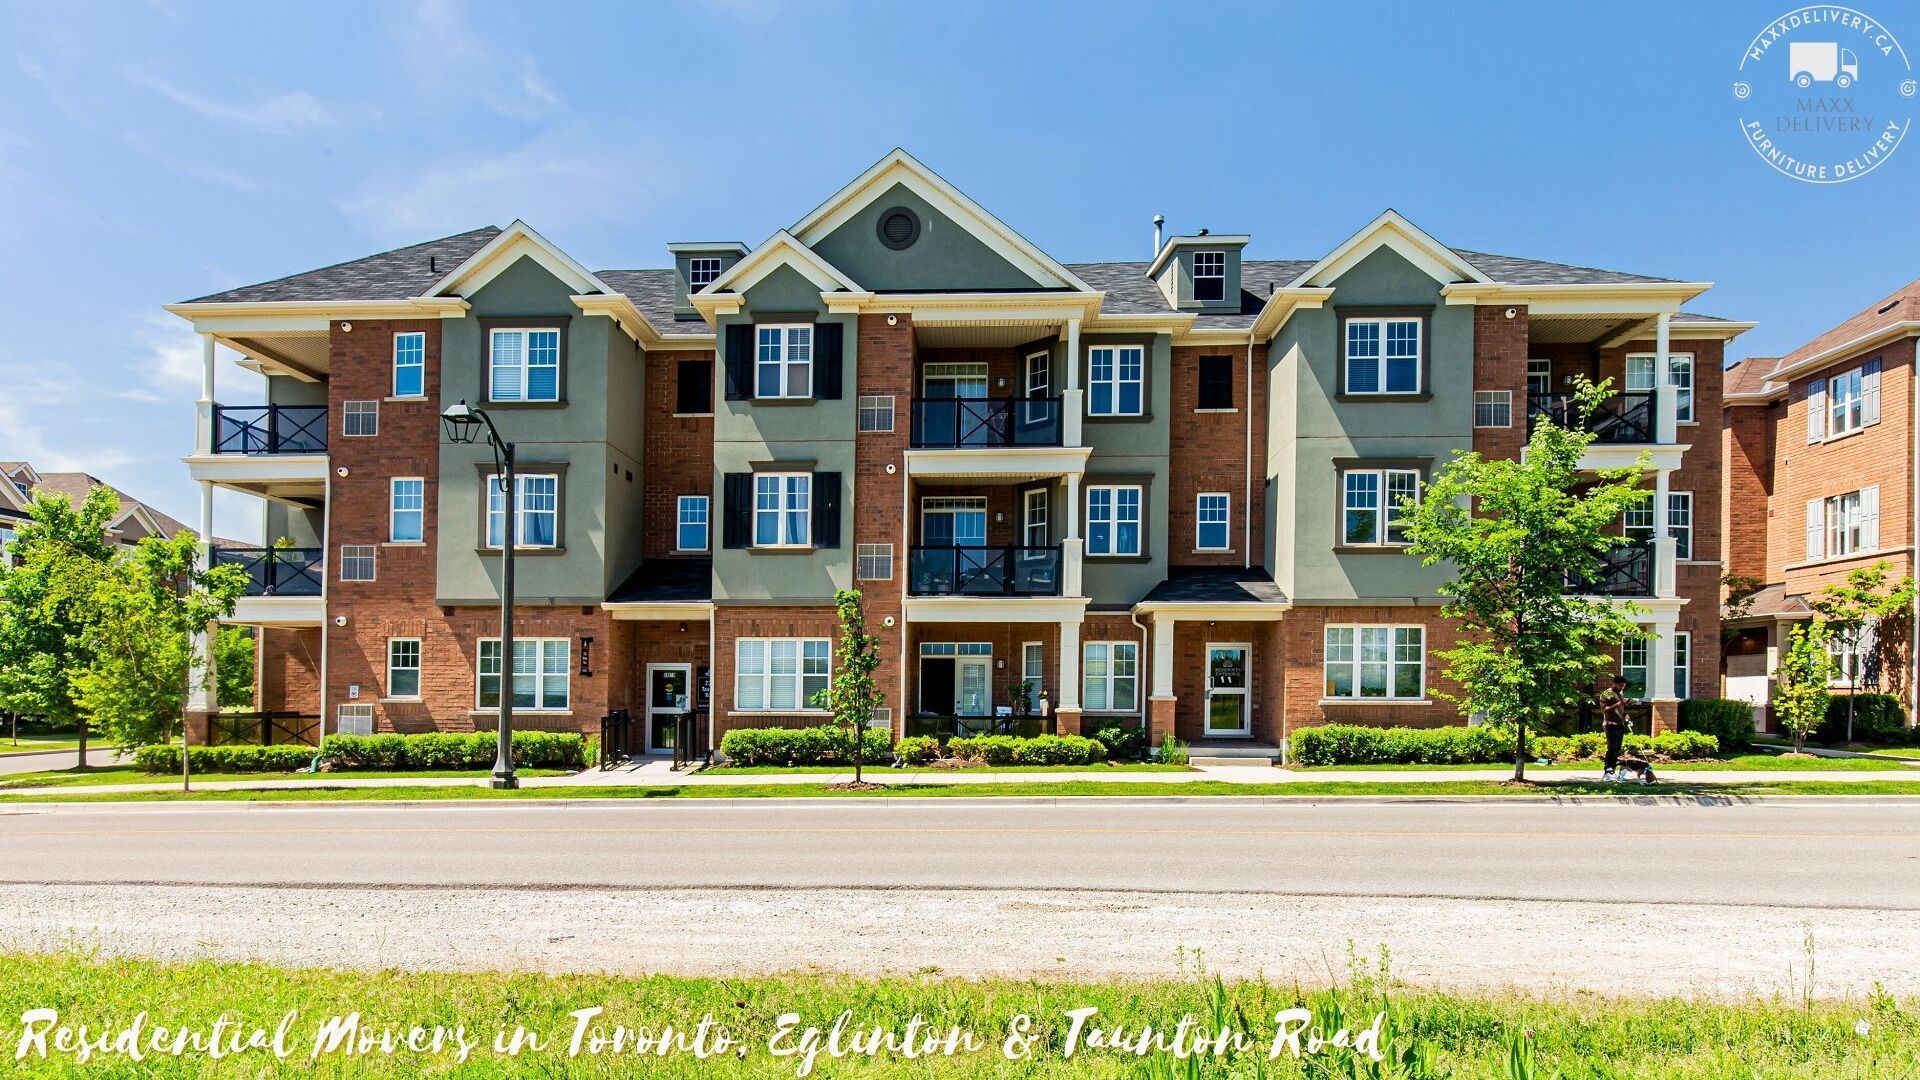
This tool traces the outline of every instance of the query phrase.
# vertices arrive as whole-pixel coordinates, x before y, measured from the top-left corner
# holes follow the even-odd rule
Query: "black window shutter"
[[[813,515],[812,526],[812,547],[835,550],[841,546],[841,501],[840,472],[816,472],[812,474]]]
[[[677,366],[677,383],[676,412],[684,414],[703,414],[712,412],[712,387],[713,363],[709,360],[680,360]]]
[[[753,473],[729,473],[724,475],[723,494],[723,546],[730,549],[751,547],[752,538]]]
[[[844,325],[836,322],[814,324],[814,397],[819,400],[838,400],[842,398],[842,386]]]
[[[1233,407],[1233,381],[1232,358],[1228,356],[1200,356],[1198,375],[1199,381],[1197,407],[1201,409],[1228,409]]]
[[[754,330],[752,324],[734,324],[726,327],[725,338],[725,375],[726,379],[725,398],[729,400],[745,400],[751,398],[753,366]]]

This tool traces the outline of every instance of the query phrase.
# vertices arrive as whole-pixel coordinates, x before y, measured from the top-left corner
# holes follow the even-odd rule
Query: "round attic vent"
[[[878,236],[887,247],[897,250],[908,248],[917,240],[920,230],[920,222],[912,211],[903,207],[895,207],[884,212],[879,219]]]

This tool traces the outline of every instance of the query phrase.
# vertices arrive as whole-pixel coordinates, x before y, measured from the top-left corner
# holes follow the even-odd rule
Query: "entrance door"
[[[992,405],[986,401],[989,391],[988,366],[984,363],[930,363],[923,366],[922,393],[932,404],[925,410],[933,445],[967,446],[989,444],[995,441],[996,417]]]
[[[990,657],[960,657],[957,662],[957,674],[954,704],[954,715],[961,717],[987,717],[991,711],[991,668],[992,662]]]
[[[1207,649],[1207,696],[1204,729],[1207,737],[1246,737],[1251,735],[1248,694],[1249,679],[1247,665],[1249,646],[1240,644],[1208,644]]]
[[[678,721],[691,707],[691,664],[648,664],[647,669],[647,702],[646,713],[647,751],[651,753],[671,752],[675,745]]]

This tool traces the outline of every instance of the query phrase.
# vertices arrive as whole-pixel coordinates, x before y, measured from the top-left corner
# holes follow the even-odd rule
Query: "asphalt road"
[[[0,776],[22,773],[71,768],[77,759],[78,751],[72,748],[55,751],[0,754]],[[90,749],[88,753],[88,765],[99,767],[113,764],[120,760],[113,749]],[[7,748],[4,743],[0,743],[0,748]]]

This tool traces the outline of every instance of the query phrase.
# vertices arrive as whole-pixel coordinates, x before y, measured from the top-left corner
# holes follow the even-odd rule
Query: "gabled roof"
[[[693,295],[700,297],[743,292],[781,266],[792,267],[824,292],[836,291],[861,292],[861,286],[846,274],[828,262],[787,230],[779,230],[739,262],[732,265],[718,278]]]
[[[465,295],[475,292],[522,257],[531,258],[575,291],[582,294],[612,292],[597,277],[523,221],[516,219],[433,285],[427,295],[435,297]]]
[[[1493,280],[1458,253],[1442,244],[1394,210],[1388,209],[1289,282],[1293,286],[1323,286],[1331,284],[1345,270],[1382,247],[1389,247],[1443,284],[1461,281],[1490,284]]]
[[[1457,249],[1453,249],[1460,256],[1485,273],[1491,281],[1503,284],[1522,285],[1668,283],[1679,283],[1677,279],[1660,278],[1589,267]]]
[[[495,226],[486,227],[252,285],[248,285],[196,298],[186,303],[249,303],[286,301],[399,300],[418,296],[502,232]]]
[[[1732,404],[1741,399],[1763,400],[1771,391],[1769,376],[1778,358],[1755,357],[1741,361],[1726,369],[1723,375],[1723,401]]]
[[[674,311],[677,285],[674,269],[643,269],[639,270],[600,270],[595,275],[612,290],[627,297],[651,326],[663,336],[711,336],[713,330],[703,321],[678,319]]]
[[[1881,339],[1903,333],[1920,334],[1920,279],[1905,285],[1779,359],[1772,372],[1773,379],[1784,381],[1803,371],[1815,370],[1826,363],[1850,359],[1855,348],[1868,348],[1880,343]]]
[[[897,184],[907,187],[972,234],[991,249],[1044,286],[1089,291],[1085,283],[1072,272],[905,151],[897,147],[786,230],[803,245],[811,246]]]

